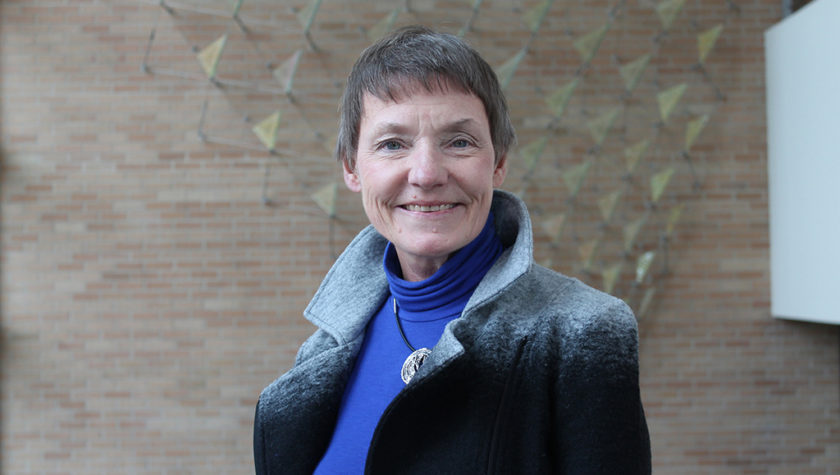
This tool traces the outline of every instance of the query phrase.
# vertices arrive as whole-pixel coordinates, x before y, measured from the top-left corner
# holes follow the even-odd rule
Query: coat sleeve
[[[638,334],[636,320],[628,306],[620,301],[607,307],[592,318],[587,318],[571,340],[563,342],[563,369],[557,376],[554,389],[557,402],[555,428],[558,447],[556,464],[563,474],[651,474],[650,441],[639,390],[638,347]]]

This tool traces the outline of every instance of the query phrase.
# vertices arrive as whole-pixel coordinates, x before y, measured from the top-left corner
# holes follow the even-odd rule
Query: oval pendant
[[[401,377],[405,384],[408,384],[409,382],[422,365],[431,352],[428,348],[420,348],[411,353],[406,359],[402,367],[401,373]]]

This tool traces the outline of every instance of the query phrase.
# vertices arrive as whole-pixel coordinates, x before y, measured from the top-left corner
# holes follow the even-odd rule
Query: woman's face
[[[453,253],[473,240],[484,226],[491,205],[493,188],[502,185],[506,171],[506,162],[503,156],[496,164],[488,120],[482,102],[476,96],[451,89],[429,92],[419,86],[412,89],[396,102],[384,101],[366,93],[363,99],[363,114],[361,119],[355,169],[350,171],[345,165],[344,178],[348,188],[361,194],[366,215],[375,228],[394,245],[406,280],[422,280],[432,275]]]

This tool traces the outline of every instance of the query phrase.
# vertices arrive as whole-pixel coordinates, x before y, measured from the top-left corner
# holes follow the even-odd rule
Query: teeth
[[[410,211],[431,212],[444,210],[453,208],[455,204],[445,204],[441,205],[428,206],[414,205],[406,205],[406,208]]]

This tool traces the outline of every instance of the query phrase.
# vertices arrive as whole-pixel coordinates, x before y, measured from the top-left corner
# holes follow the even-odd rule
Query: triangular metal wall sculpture
[[[262,144],[270,151],[274,151],[277,137],[278,130],[282,114],[279,110],[265,118],[252,128],[252,130],[259,139]]]
[[[302,54],[302,50],[297,50],[292,55],[279,66],[272,71],[272,74],[277,81],[283,86],[283,91],[287,96],[291,96],[292,93],[294,80]]]
[[[656,12],[662,25],[663,30],[667,31],[670,30],[677,16],[681,11],[686,0],[666,0],[656,5]]]
[[[623,190],[617,190],[605,195],[598,200],[598,207],[601,212],[601,216],[604,222],[609,222],[612,218],[619,200],[623,194]]]
[[[705,114],[692,120],[687,124],[685,137],[684,152],[688,153],[703,130],[708,122],[709,118],[709,114]]]
[[[671,208],[666,225],[665,238],[668,239],[672,236],[677,223],[680,219],[685,205],[681,203]]]
[[[623,262],[619,262],[602,270],[602,274],[603,291],[610,294],[614,293],[615,285],[623,267]]]
[[[229,36],[225,34],[208,45],[197,54],[197,58],[209,80],[215,79],[219,62],[223,51],[226,45]]]
[[[588,159],[580,164],[569,169],[565,172],[562,175],[564,181],[569,190],[570,197],[575,197],[579,192],[588,172],[592,165],[593,161]]]
[[[579,254],[581,259],[582,269],[586,271],[590,270],[595,255],[600,244],[600,238],[594,238],[585,242],[578,247]]]
[[[701,149],[698,145],[713,115],[707,104],[680,105],[688,98],[694,102],[695,81],[672,84],[676,76],[661,72],[671,59],[663,56],[666,43],[693,28],[688,38],[696,38],[697,54],[693,70],[701,72],[703,81],[718,90],[709,77],[705,66],[725,29],[723,21],[701,29],[696,18],[678,22],[686,7],[685,0],[663,0],[644,12],[661,27],[651,43],[651,51],[635,51],[625,58],[621,41],[604,41],[624,31],[616,22],[627,21],[626,2],[609,12],[597,28],[577,32],[572,24],[564,31],[573,41],[562,43],[576,70],[560,73],[543,98],[527,97],[528,105],[544,101],[545,107],[531,115],[531,133],[520,134],[525,144],[515,151],[523,169],[521,189],[542,197],[550,190],[558,195],[556,209],[542,200],[535,213],[553,252],[577,252],[587,279],[600,277],[603,288],[611,292],[621,288],[622,268],[630,275],[635,262],[636,293],[658,277],[650,274],[650,264],[658,254],[667,269],[668,243],[685,208],[676,178],[686,170],[672,160],[680,153],[692,174]],[[300,48],[285,50],[286,57],[267,61],[270,73],[265,84],[238,83],[218,76],[220,62],[234,58],[241,41],[233,30],[233,42],[227,34],[204,46],[197,57],[205,75],[192,74],[191,79],[211,80],[221,95],[229,84],[275,94],[292,107],[298,98],[305,99],[306,82],[311,66]],[[531,47],[542,48],[549,37],[538,37],[562,18],[562,12],[552,10],[553,0],[534,0],[511,24],[529,39],[515,51],[502,51],[501,56],[512,55],[495,70],[501,85],[506,91]],[[253,139],[247,144],[226,144],[270,152],[275,156],[296,152],[279,146],[278,133],[293,119],[298,128],[307,117],[277,105],[276,112],[249,126],[263,147],[256,147]],[[335,218],[339,183],[332,181],[325,184],[321,174],[318,182],[302,184],[315,204],[331,218]],[[404,2],[368,28],[359,28],[361,41],[374,41],[392,29],[404,10],[421,17],[425,12]],[[308,31],[331,12],[321,8],[322,0],[309,0],[289,21],[295,31],[297,21],[314,50]],[[472,10],[461,18],[461,37],[471,30],[480,9],[492,10],[500,7],[478,0],[467,0]],[[240,13],[244,0],[229,0],[234,12],[219,12],[244,28]],[[332,154],[336,142],[313,128],[319,139],[317,149]],[[638,311],[640,316],[646,312],[655,293],[653,285],[644,292]],[[593,61],[599,54],[615,58],[608,74],[597,77],[603,61]],[[525,79],[522,87],[508,94],[510,103],[519,100],[511,94],[528,94]],[[594,84],[605,84],[597,100],[591,100]],[[664,253],[650,250],[654,238],[664,245]],[[535,62],[533,79],[540,80],[542,66]],[[605,97],[619,98],[619,105],[613,107]],[[143,65],[146,72],[155,72],[147,66],[148,49]],[[652,229],[655,222],[664,225],[657,230]],[[684,128],[684,139],[675,132]],[[676,134],[678,150],[672,150]],[[643,124],[652,124],[646,134]],[[265,63],[254,66],[265,71]],[[609,80],[617,86],[611,92]],[[540,83],[533,90],[544,91]],[[200,125],[206,115],[203,108]]]
[[[650,177],[651,201],[656,204],[660,199],[675,172],[674,167],[669,167]]]
[[[590,62],[596,54],[609,28],[609,23],[605,23],[605,24],[581,36],[574,41],[574,47],[578,52],[583,63],[585,64]]]
[[[653,261],[656,256],[656,251],[647,251],[639,256],[636,264],[635,281],[639,284],[643,282],[648,275],[651,266]]]
[[[660,117],[663,123],[667,123],[673,111],[683,96],[687,88],[687,84],[683,83],[667,89],[657,94],[657,101],[659,105]]]
[[[498,77],[500,85],[503,90],[507,89],[507,88],[520,64],[520,63],[527,53],[527,48],[523,48],[517,52],[517,53],[496,69],[496,73]]]
[[[304,34],[308,34],[320,7],[322,0],[310,0],[310,2],[302,9],[297,13],[297,19],[302,28],[303,28]]]
[[[632,250],[640,231],[647,219],[647,215],[646,214],[625,225],[622,232],[623,236],[624,244],[623,248],[625,253],[630,253]]]
[[[620,74],[624,82],[625,91],[630,93],[635,89],[639,82],[652,57],[651,53],[647,53],[620,67]]]
[[[648,313],[654,300],[656,293],[656,287],[648,287],[645,291],[636,312],[636,315],[638,319],[644,318]]]
[[[536,166],[545,148],[548,141],[548,136],[545,135],[531,142],[527,145],[519,150],[519,154],[526,165],[526,169],[528,174],[532,172]]]
[[[381,38],[392,29],[400,13],[400,8],[395,8],[387,15],[381,19],[367,31],[367,38],[372,43]]]
[[[543,229],[554,243],[559,243],[562,235],[566,220],[566,213],[559,213],[546,218],[541,221]]]
[[[580,77],[576,77],[575,79],[557,88],[553,93],[546,97],[546,103],[551,110],[555,118],[558,119],[562,116],[569,101],[577,86],[580,81]]]
[[[457,34],[458,37],[463,38],[466,34],[468,32],[472,30],[472,27],[477,17],[482,4],[484,0],[472,0],[472,5],[471,14],[468,20],[464,24]]]
[[[634,173],[640,161],[646,152],[650,144],[649,139],[644,139],[624,149],[624,154],[626,162],[626,171],[631,174]]]
[[[334,182],[326,185],[317,190],[316,192],[310,195],[313,200],[330,218],[336,217],[336,204],[338,189],[338,183]]]
[[[536,34],[539,30],[542,23],[547,14],[550,7],[554,0],[544,0],[525,12],[522,17],[523,21],[528,27],[532,34]]]
[[[700,64],[704,64],[706,59],[716,43],[723,29],[722,23],[715,26],[697,35],[698,53],[698,61]]]
[[[594,141],[596,146],[600,147],[606,138],[616,119],[621,111],[621,107],[614,107],[592,120],[587,122],[587,126]]]

